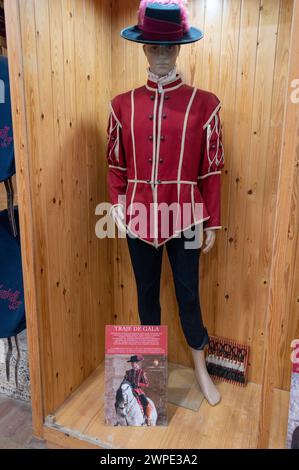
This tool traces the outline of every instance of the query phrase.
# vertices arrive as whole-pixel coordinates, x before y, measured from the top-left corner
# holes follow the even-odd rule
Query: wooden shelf
[[[222,402],[213,408],[205,400],[197,412],[173,405],[168,402],[168,411],[169,423],[168,427],[131,427],[128,433],[127,427],[115,427],[106,425],[104,421],[104,362],[94,372],[66,401],[56,412],[53,416],[47,416],[44,428],[44,435],[49,447],[132,449],[140,448],[145,449],[151,448],[162,449],[174,448],[178,449],[227,448],[256,448],[258,436],[259,409],[261,386],[250,382],[245,389],[222,382],[217,385],[222,395]],[[287,424],[287,417],[289,393],[284,391],[276,390],[275,395],[271,439],[271,448],[284,448]]]

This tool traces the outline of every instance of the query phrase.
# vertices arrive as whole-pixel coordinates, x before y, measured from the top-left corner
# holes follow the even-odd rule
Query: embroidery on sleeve
[[[222,140],[222,125],[219,113],[220,113],[221,103],[219,103],[211,114],[208,120],[203,127],[203,130],[206,131],[205,136],[203,154],[201,168],[200,173],[197,179],[201,180],[208,177],[212,175],[220,174],[222,169],[224,165],[224,150]]]
[[[218,111],[214,116],[210,122],[207,127],[207,154],[209,165],[208,172],[212,171],[216,171],[218,168],[222,168],[224,161],[224,154],[222,140],[222,126],[220,122]]]
[[[117,116],[112,104],[111,100],[109,103],[109,109],[110,109],[107,129],[108,139],[108,153],[107,151],[108,162],[111,166],[118,167],[122,169],[125,165],[124,164],[124,158],[122,146],[122,141],[121,132],[122,126],[120,121]]]
[[[109,132],[109,141],[108,143],[110,148],[108,157],[110,162],[112,163],[116,160],[119,164],[119,133],[120,125],[118,121],[116,121],[112,112],[110,112],[109,121],[110,119]],[[115,159],[114,161],[113,155]]]

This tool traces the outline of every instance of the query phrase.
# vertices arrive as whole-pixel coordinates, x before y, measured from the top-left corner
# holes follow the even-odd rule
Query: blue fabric
[[[18,235],[15,239],[11,233],[7,210],[0,212],[0,338],[4,338],[17,335],[26,328],[25,311],[22,271],[21,255],[20,240]],[[17,207],[15,208],[15,217],[19,234],[18,213]]]
[[[12,176],[15,172],[14,150],[13,135],[11,104],[9,80],[9,76],[8,61],[7,57],[0,56],[0,182],[5,180]]]

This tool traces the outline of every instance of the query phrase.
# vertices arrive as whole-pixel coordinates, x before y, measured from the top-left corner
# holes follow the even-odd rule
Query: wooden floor
[[[0,449],[45,449],[46,447],[45,442],[35,439],[32,435],[31,405],[29,403],[9,398],[3,395],[0,395]]]
[[[129,433],[126,427],[114,427],[104,424],[104,363],[96,370],[72,395],[55,414],[54,418],[48,418],[47,428],[61,432],[61,445],[66,442],[64,437],[80,439],[80,447],[94,444],[104,448],[133,449],[141,448],[172,449],[232,448],[233,449],[256,448],[257,440],[259,407],[261,386],[251,383],[244,388],[221,382],[217,384],[222,395],[222,402],[213,408],[204,400],[198,411],[193,411],[173,405],[168,402],[168,415],[169,425],[165,427],[131,427]],[[287,424],[289,392],[276,390],[274,395],[275,399],[271,429],[271,443],[270,448],[285,448],[285,440]]]

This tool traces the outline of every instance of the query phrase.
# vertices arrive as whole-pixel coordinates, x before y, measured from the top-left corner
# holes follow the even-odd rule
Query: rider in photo
[[[131,369],[127,370],[124,377],[124,380],[128,380],[131,383],[134,395],[136,396],[137,400],[139,400],[143,407],[144,413],[149,421],[151,413],[151,408],[150,404],[142,387],[149,387],[149,381],[146,373],[141,364],[144,359],[142,355],[132,355],[127,362],[131,362]]]

